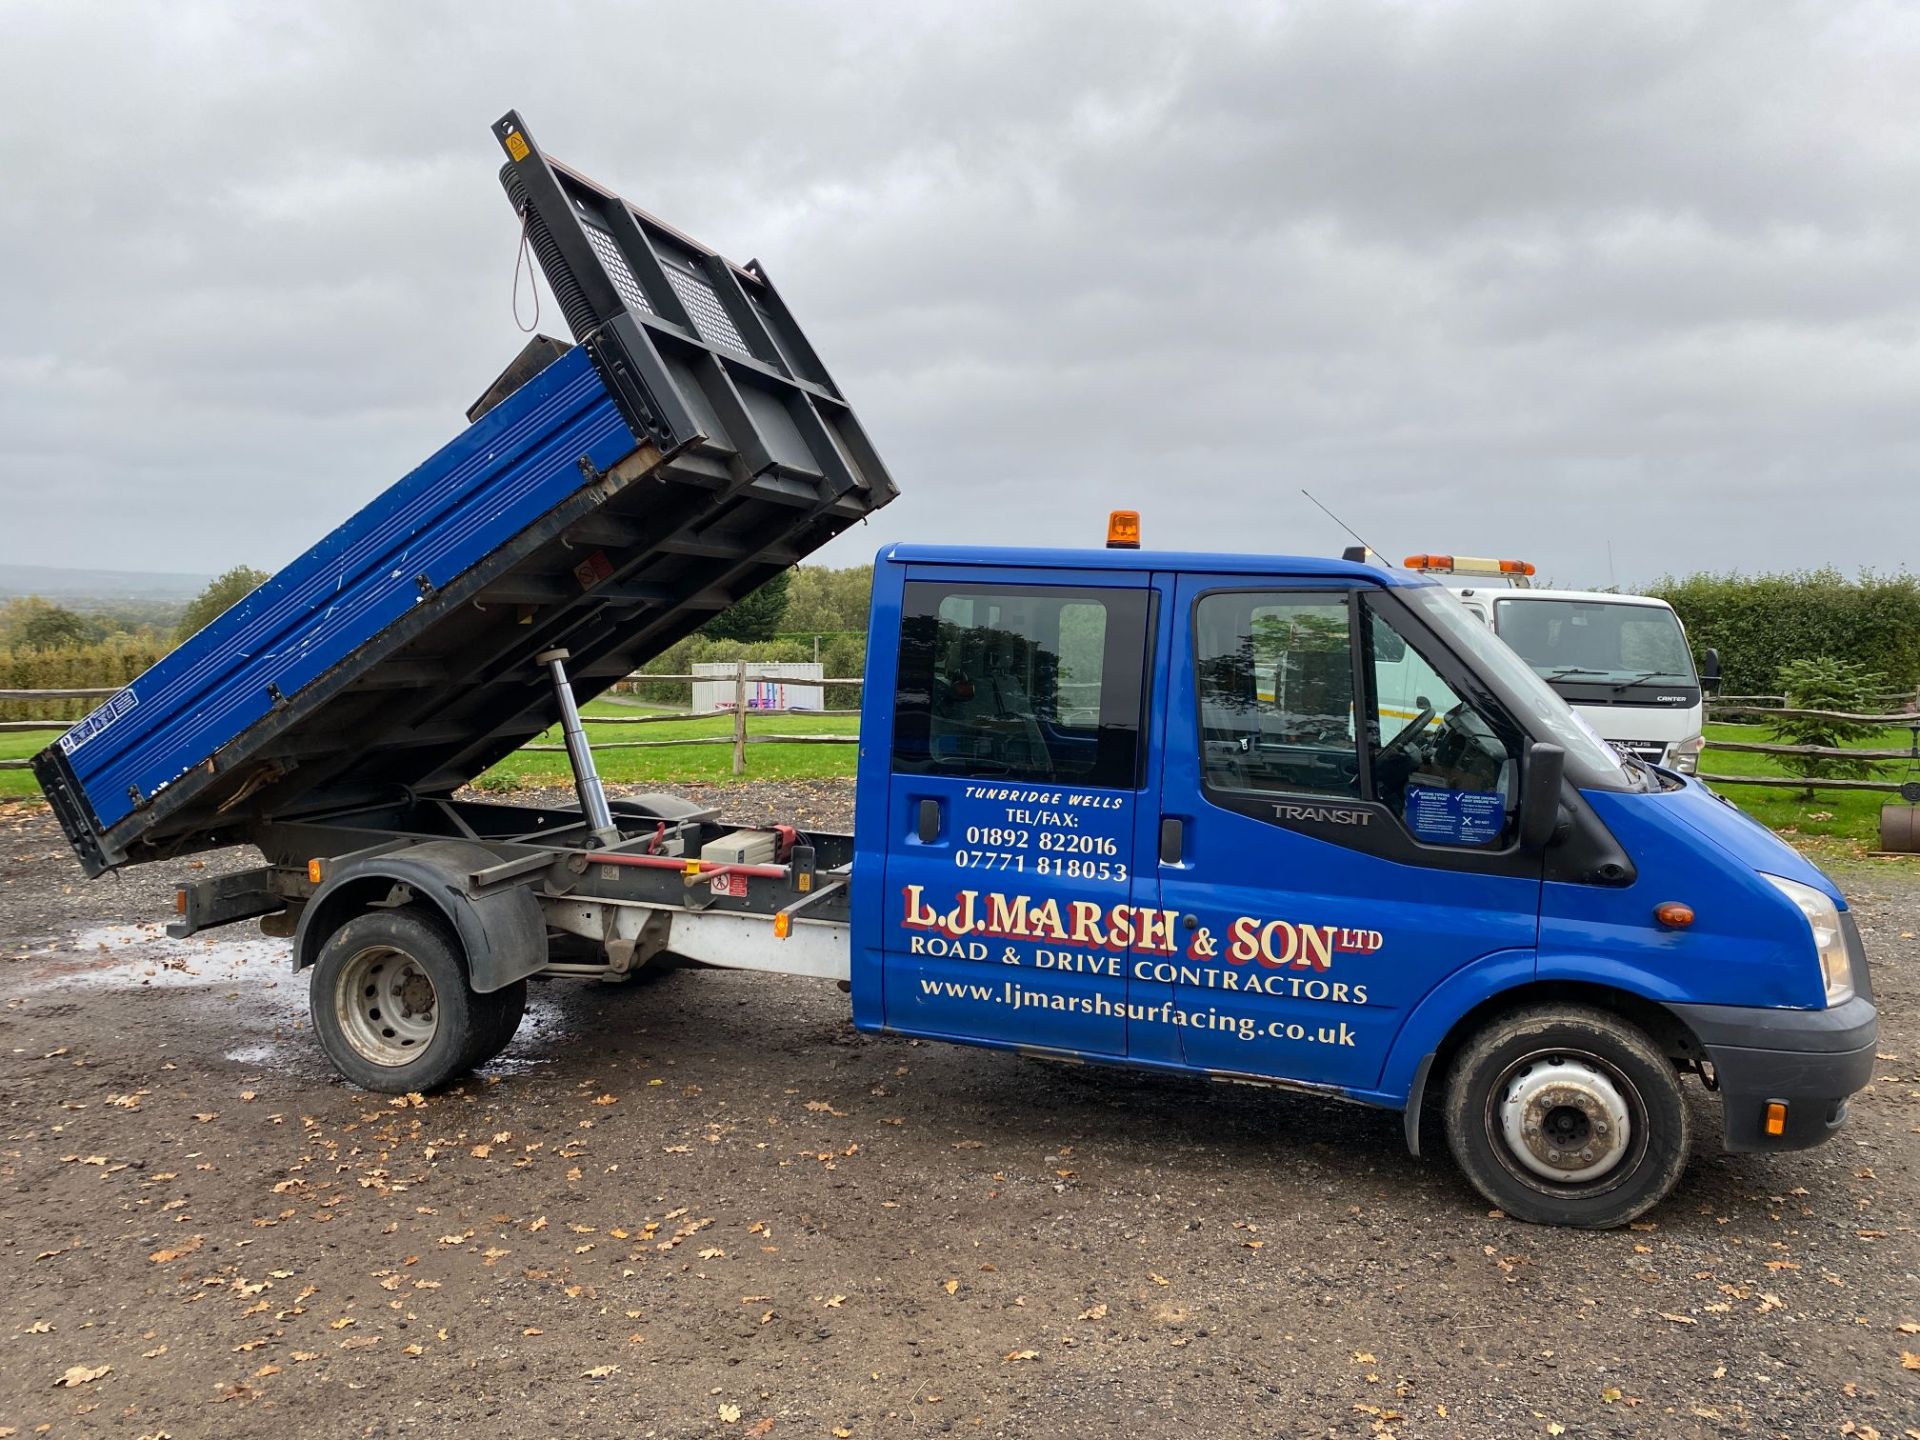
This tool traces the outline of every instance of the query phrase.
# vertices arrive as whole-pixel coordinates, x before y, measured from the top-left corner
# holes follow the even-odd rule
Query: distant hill
[[[133,600],[183,603],[195,597],[213,578],[205,575],[161,572],[94,570],[0,563],[0,599],[33,594],[70,606],[83,601],[122,601]]]

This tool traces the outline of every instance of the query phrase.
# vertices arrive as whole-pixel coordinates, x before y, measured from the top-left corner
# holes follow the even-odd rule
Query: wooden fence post
[[[747,700],[747,663],[744,659],[736,662],[732,771],[735,776],[743,775],[746,770]]]

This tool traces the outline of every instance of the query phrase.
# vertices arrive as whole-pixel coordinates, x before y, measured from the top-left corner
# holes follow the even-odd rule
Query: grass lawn
[[[63,725],[44,731],[11,733],[0,731],[0,760],[26,759],[39,752],[56,739]],[[0,770],[0,800],[16,797],[39,797],[40,790],[30,770]]]
[[[748,722],[747,772],[742,781],[853,776],[858,752],[856,745],[752,743],[753,735],[857,735],[857,716],[750,715]],[[734,781],[730,743],[657,749],[595,749],[595,762],[606,783],[647,783],[666,787],[685,782],[728,783]],[[596,699],[583,712],[590,741],[597,747],[609,742],[654,741],[700,737],[731,738],[731,716],[640,725],[594,724],[596,717],[628,717],[669,712],[629,703]],[[522,752],[509,757],[475,781],[479,789],[571,785],[571,775],[564,752]],[[534,743],[560,745],[563,739],[556,727]]]
[[[1719,783],[1713,786],[1736,804],[1790,840],[1806,837],[1857,843],[1867,849],[1878,849],[1879,812],[1884,803],[1901,803],[1897,794],[1889,792],[1817,791],[1811,801],[1795,790],[1765,788]],[[1789,774],[1773,756],[1712,749],[1711,744],[1701,757],[1701,770],[1716,775],[1783,776]],[[1707,725],[1708,740],[1772,743],[1766,726]],[[1858,748],[1881,749],[1905,748],[1911,741],[1909,730],[1887,729],[1860,743]],[[1884,762],[1872,779],[1893,781],[1920,777],[1920,772],[1910,777],[1903,762]]]

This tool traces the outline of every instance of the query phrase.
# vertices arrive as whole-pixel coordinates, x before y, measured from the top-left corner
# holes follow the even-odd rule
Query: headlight
[[[1830,1008],[1851,999],[1854,993],[1850,962],[1847,952],[1837,907],[1825,893],[1807,885],[1771,874],[1763,876],[1797,907],[1807,920],[1820,962],[1827,1004]]]
[[[1705,747],[1705,735],[1695,735],[1687,739],[1673,743],[1669,748],[1667,761],[1668,767],[1682,774],[1692,775],[1698,773],[1700,755]]]

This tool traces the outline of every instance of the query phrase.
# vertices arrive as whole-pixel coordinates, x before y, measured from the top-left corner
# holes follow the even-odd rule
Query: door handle
[[[917,837],[923,843],[931,844],[936,841],[940,832],[941,810],[938,800],[928,798],[919,800],[917,818]]]
[[[1159,859],[1162,865],[1173,865],[1182,863],[1184,852],[1184,824],[1179,818],[1163,817],[1160,824]]]

